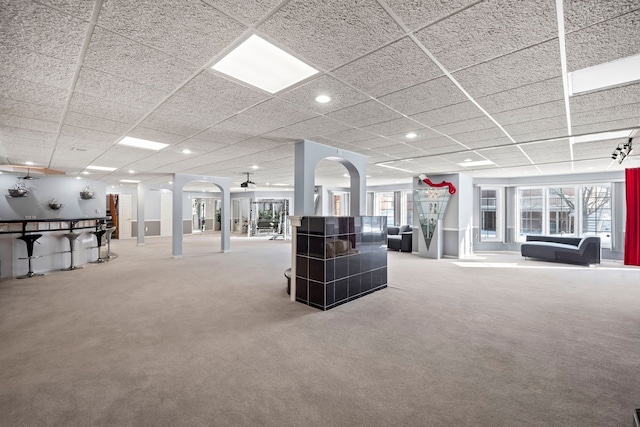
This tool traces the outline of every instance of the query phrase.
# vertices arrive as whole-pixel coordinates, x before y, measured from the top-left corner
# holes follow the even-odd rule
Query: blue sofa
[[[403,252],[412,252],[412,236],[413,234],[412,227],[408,225],[404,225],[400,227],[392,226],[387,227],[387,249],[397,250]]]
[[[525,257],[551,261],[588,265],[599,264],[601,260],[601,246],[600,237],[595,236],[581,237],[565,237],[543,236],[526,236],[526,242],[521,245],[521,254]]]

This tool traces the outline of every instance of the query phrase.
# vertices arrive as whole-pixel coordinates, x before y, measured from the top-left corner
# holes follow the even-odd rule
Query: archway
[[[363,215],[365,211],[366,185],[366,171],[367,161],[365,156],[355,153],[316,143],[305,139],[295,144],[295,181],[294,216],[315,215],[314,195],[315,179],[315,170],[319,162],[325,159],[334,160],[342,164],[348,171],[350,178],[350,215],[355,216]]]
[[[172,256],[177,257],[182,257],[182,249],[183,237],[182,233],[183,209],[183,201],[181,196],[186,185],[194,181],[201,181],[213,184],[220,189],[221,209],[221,252],[228,252],[230,249],[230,178],[194,175],[178,174],[174,174],[173,184],[174,194],[173,202],[172,247]]]

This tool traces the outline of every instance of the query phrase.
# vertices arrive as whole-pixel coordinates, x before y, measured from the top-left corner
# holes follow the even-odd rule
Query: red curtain
[[[626,183],[626,227],[625,236],[624,259],[624,264],[640,266],[640,168],[635,168],[631,169],[626,169],[625,173]]]

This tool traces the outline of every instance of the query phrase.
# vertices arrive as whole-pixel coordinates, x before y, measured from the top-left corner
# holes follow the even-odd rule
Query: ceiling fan
[[[247,179],[246,181],[241,183],[240,186],[246,190],[252,188],[250,189],[256,188],[257,184],[254,182],[250,180],[250,173],[248,172],[242,172],[247,175]]]

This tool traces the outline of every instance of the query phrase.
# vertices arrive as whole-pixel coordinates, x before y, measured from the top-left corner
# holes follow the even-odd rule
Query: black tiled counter
[[[302,218],[300,226],[297,230],[296,245],[296,300],[320,309],[326,310],[372,292],[385,288],[387,283],[386,218],[366,216],[360,217],[325,217],[311,216]]]

